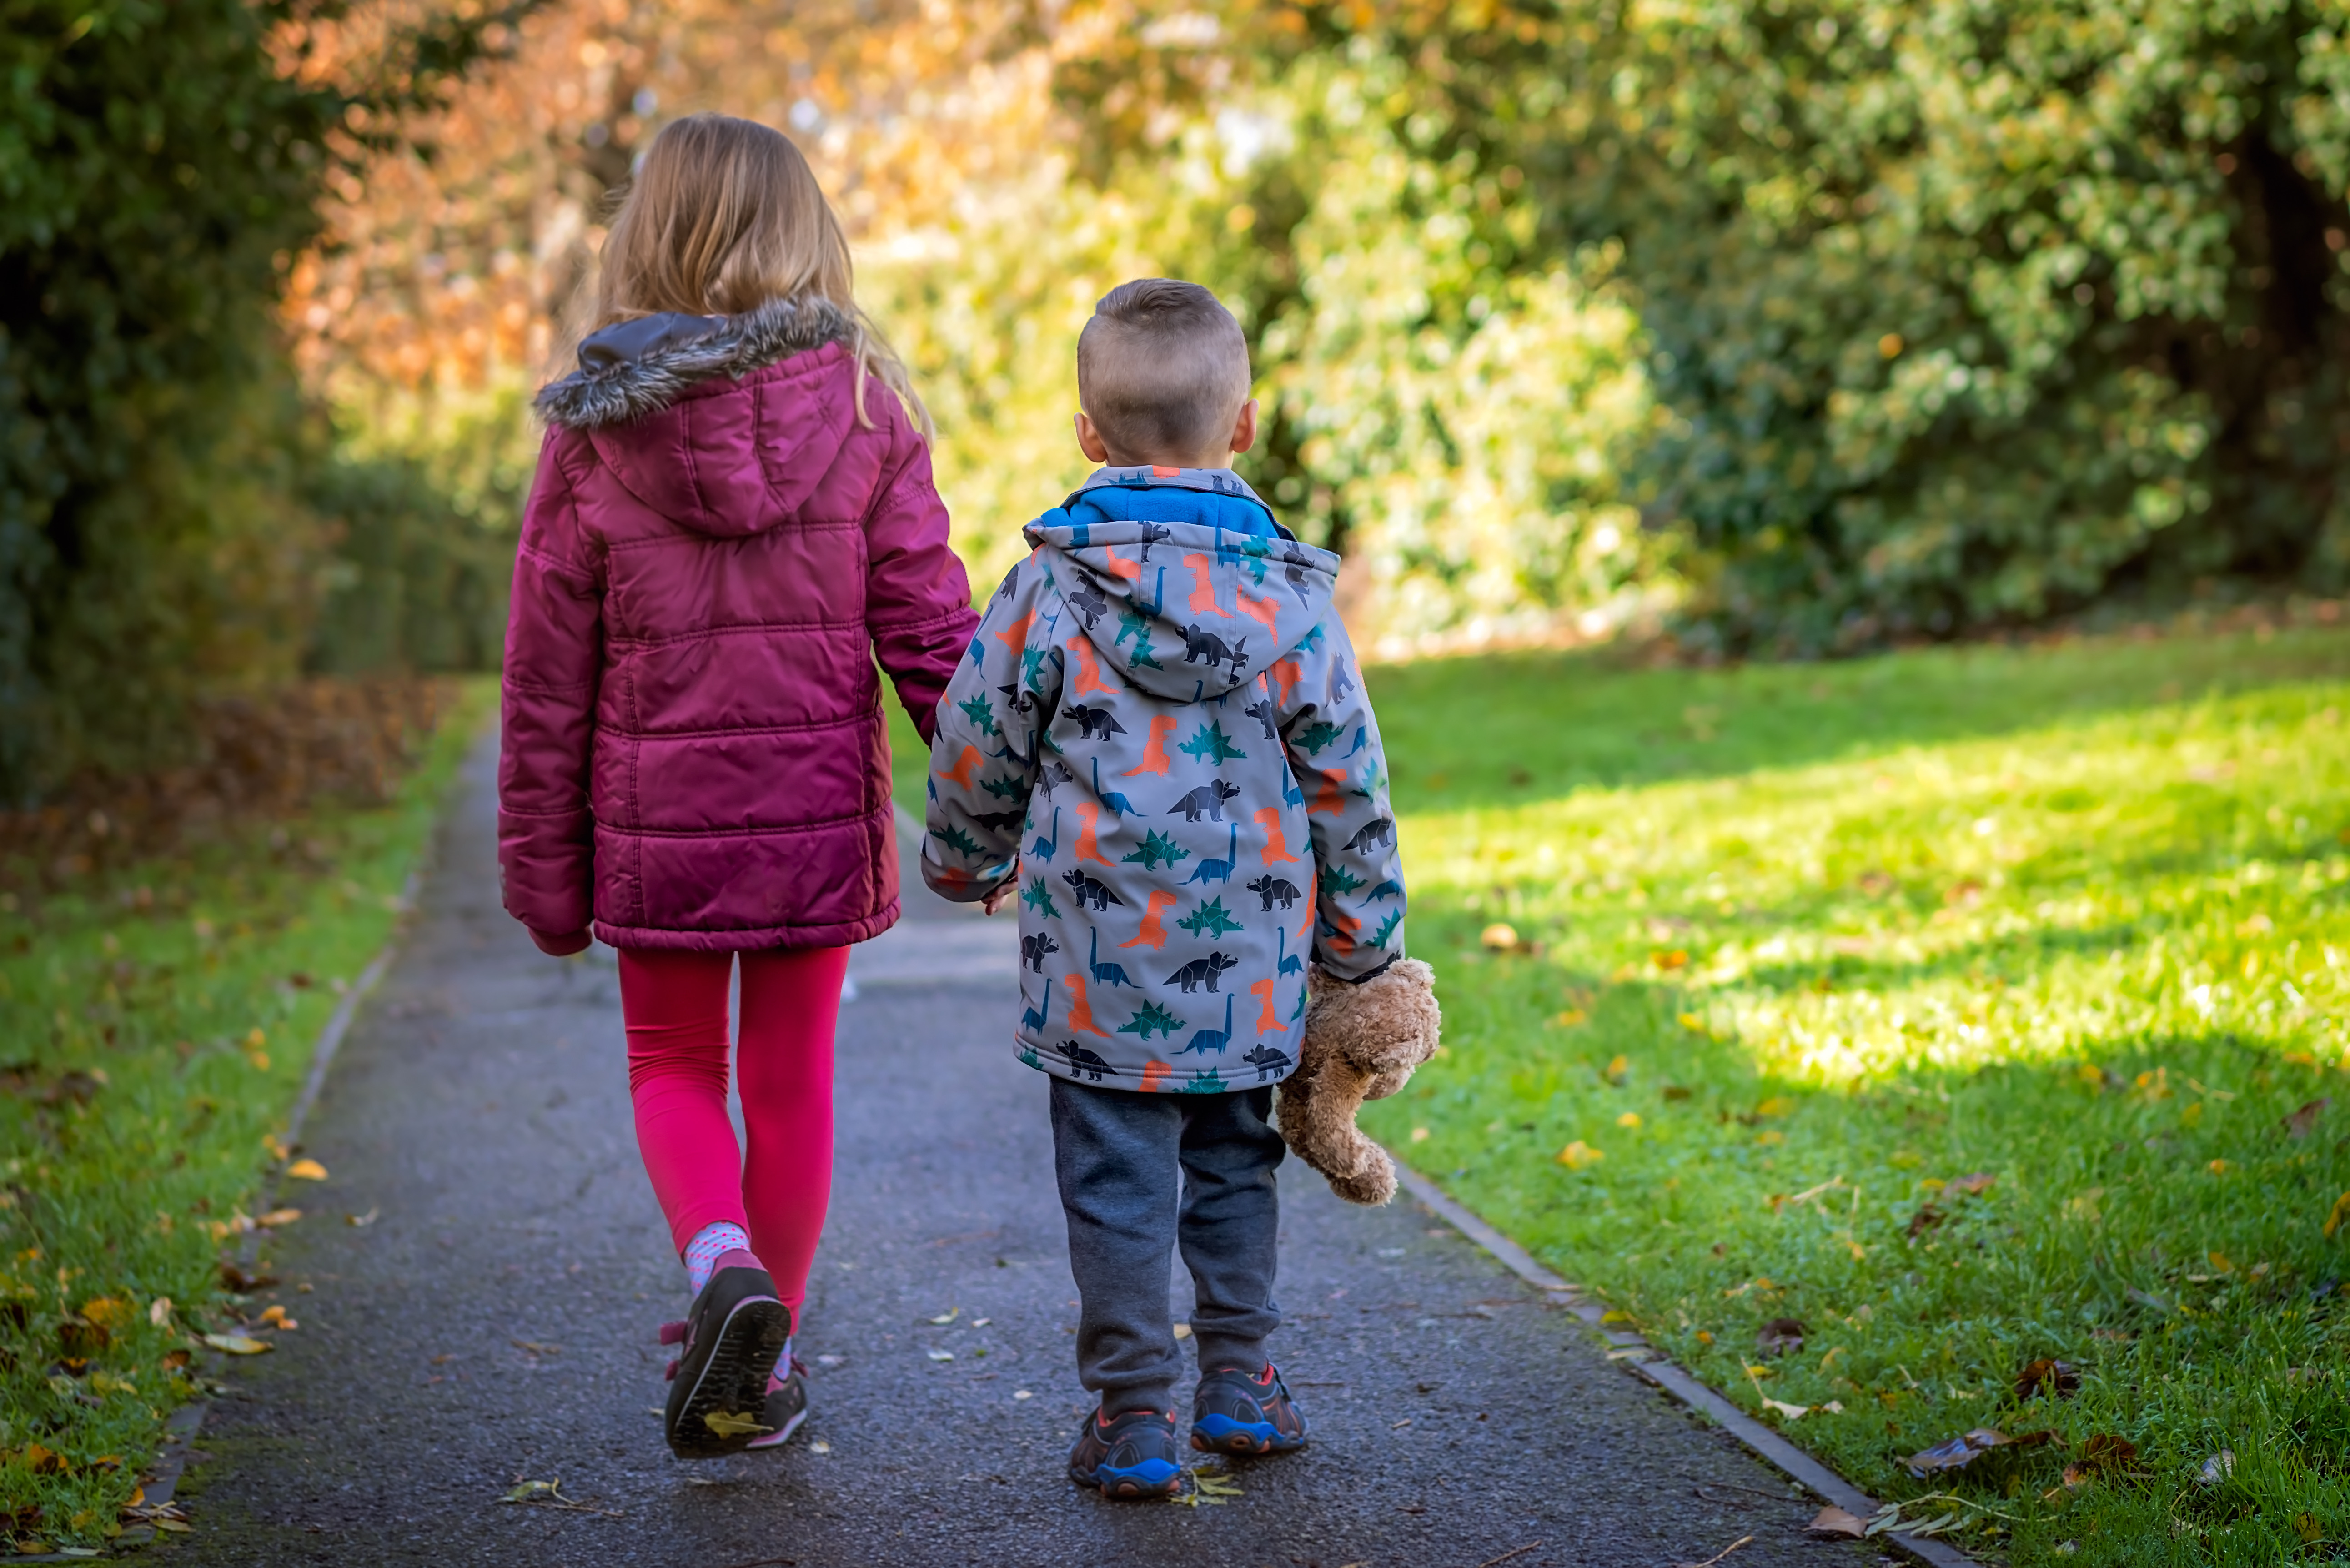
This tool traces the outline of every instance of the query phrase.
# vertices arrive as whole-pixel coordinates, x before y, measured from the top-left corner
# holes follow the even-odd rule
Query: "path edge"
[[[366,999],[378,987],[396,961],[418,909],[421,891],[439,860],[439,822],[435,823],[402,885],[391,933],[338,1002],[314,1042],[311,1064],[288,1116],[282,1139],[289,1151],[298,1149],[302,1130],[325,1085],[327,1076]],[[218,1396],[207,1394],[177,1407],[164,1424],[165,1438],[142,1483],[144,1508],[169,1505],[195,1451],[198,1437]],[[108,1544],[113,1552],[151,1545],[160,1533],[150,1525],[130,1528]],[[282,1194],[285,1179],[282,1171],[266,1176],[256,1190],[255,1211],[267,1212]],[[261,1242],[259,1230],[247,1233],[238,1251],[240,1267],[254,1263]],[[25,1563],[92,1561],[57,1552],[12,1558]],[[462,765],[448,792],[452,796],[464,784]],[[224,1366],[223,1357],[209,1358]]]
[[[1881,1506],[1867,1493],[1672,1362],[1641,1334],[1604,1324],[1607,1308],[1535,1260],[1531,1253],[1448,1194],[1437,1183],[1389,1151],[1401,1189],[1524,1282],[1542,1291],[1549,1303],[1574,1314],[1608,1344],[1607,1357],[1684,1407],[1707,1417],[1759,1458],[1820,1499],[1866,1521]],[[1931,1568],[1982,1568],[1978,1560],[1945,1542],[1894,1530],[1872,1538]]]

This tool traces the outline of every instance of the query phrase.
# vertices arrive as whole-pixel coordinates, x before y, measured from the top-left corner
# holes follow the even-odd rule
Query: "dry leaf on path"
[[[299,1208],[287,1207],[272,1210],[256,1219],[255,1224],[265,1227],[280,1227],[298,1222],[304,1213]]]
[[[293,1179],[317,1181],[328,1179],[328,1170],[316,1158],[305,1158],[295,1161],[286,1168],[284,1175]]]
[[[1864,1538],[1866,1523],[1858,1517],[1838,1507],[1830,1505],[1823,1508],[1806,1528],[1808,1533],[1855,1539]]]
[[[356,1228],[363,1228],[375,1222],[380,1216],[380,1207],[373,1207],[364,1215],[345,1215],[347,1225]]]
[[[1761,1401],[1764,1407],[1778,1414],[1786,1420],[1794,1421],[1812,1412],[1809,1406],[1792,1404],[1765,1397]]]
[[[203,1344],[226,1354],[237,1355],[252,1355],[268,1353],[275,1347],[269,1343],[241,1334],[208,1334],[203,1335]]]

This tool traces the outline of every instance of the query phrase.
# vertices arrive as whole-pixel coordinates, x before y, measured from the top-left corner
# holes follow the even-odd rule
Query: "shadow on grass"
[[[1716,670],[1627,669],[1608,649],[1490,655],[1374,668],[1367,672],[1394,779],[1395,804],[1404,812],[1522,805],[1587,787],[1615,788],[1857,758],[1914,745],[1994,736],[2174,702],[2350,676],[2350,632],[2304,628],[2271,637],[2184,638],[2145,644],[2111,639],[2037,649],[1978,647],[1905,652],[1833,665],[1752,665]]]

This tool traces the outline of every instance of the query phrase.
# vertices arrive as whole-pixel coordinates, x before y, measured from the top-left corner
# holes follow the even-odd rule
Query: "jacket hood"
[[[1029,524],[1024,537],[1042,553],[1054,580],[1099,655],[1132,684],[1163,700],[1202,701],[1220,697],[1255,680],[1313,632],[1331,606],[1339,562],[1336,555],[1288,538],[1254,536],[1197,523],[1134,521],[1063,524],[1048,519]]]
[[[581,369],[540,389],[533,407],[549,425],[581,434],[627,490],[666,517],[701,533],[737,536],[758,533],[793,514],[830,468],[851,428],[855,411],[847,385],[835,397],[806,377],[785,388],[743,382],[792,357],[853,342],[857,327],[847,313],[826,299],[775,299],[735,317],[655,314],[591,334],[580,346]],[[855,368],[846,352],[834,351],[827,365],[846,382]]]

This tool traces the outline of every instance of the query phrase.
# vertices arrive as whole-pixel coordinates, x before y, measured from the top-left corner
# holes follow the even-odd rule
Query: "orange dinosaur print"
[[[1167,749],[1167,742],[1179,722],[1174,715],[1159,715],[1151,717],[1143,761],[1135,768],[1117,776],[1132,777],[1144,773],[1163,776],[1170,773],[1171,764]]]
[[[1260,1037],[1281,1030],[1281,1023],[1274,1000],[1277,981],[1274,977],[1252,982],[1248,992],[1260,1001],[1261,1012],[1253,1026],[1255,1032]]]
[[[1279,606],[1277,599],[1270,597],[1261,599],[1253,597],[1243,591],[1236,590],[1236,602],[1241,612],[1262,624],[1269,636],[1275,635]]]
[[[1154,1060],[1147,1064],[1139,1086],[1141,1092],[1158,1092],[1172,1075],[1173,1070],[1170,1064],[1162,1061]]]
[[[1147,945],[1154,950],[1162,950],[1168,938],[1161,918],[1164,911],[1178,901],[1177,894],[1164,890],[1153,890],[1149,894],[1148,908],[1135,938],[1118,945],[1121,949]]]
[[[1348,774],[1343,770],[1316,770],[1320,783],[1314,804],[1309,807],[1308,815],[1325,814],[1344,815],[1346,808],[1341,787],[1347,781]]]
[[[1073,807],[1080,821],[1079,832],[1076,841],[1075,858],[1079,861],[1090,860],[1109,867],[1113,863],[1099,851],[1097,836],[1097,825],[1101,807],[1097,802],[1079,801]]]
[[[1033,608],[1014,619],[1003,631],[994,634],[996,638],[1009,650],[1016,653],[1024,648],[1034,616]]]
[[[1090,1012],[1087,976],[1073,972],[1065,980],[1073,993],[1066,1018],[1067,1027],[1074,1032],[1090,1033],[1106,1039],[1109,1038],[1108,1033],[1095,1023]]]
[[[952,768],[944,772],[941,776],[962,789],[968,791],[972,785],[972,771],[982,763],[982,753],[974,747],[966,744]]]
[[[1277,690],[1275,694],[1280,704],[1284,707],[1288,705],[1296,686],[1302,678],[1303,671],[1301,660],[1294,659],[1285,659],[1275,662],[1268,670],[1268,676]]]
[[[1222,617],[1226,615],[1216,600],[1214,581],[1211,572],[1211,557],[1205,554],[1186,554],[1181,558],[1184,564],[1193,573],[1195,585],[1189,601],[1189,612],[1195,616],[1211,616]]]
[[[1267,866],[1299,863],[1299,857],[1287,852],[1281,826],[1281,813],[1279,807],[1267,807],[1255,812],[1254,819],[1266,833],[1266,843],[1261,857],[1261,863]]]
[[[1100,663],[1089,637],[1081,632],[1072,638],[1066,646],[1075,656],[1076,676],[1071,690],[1073,695],[1080,696],[1093,694],[1115,696],[1118,689],[1105,682],[1102,676]]]
[[[1107,556],[1103,567],[1113,576],[1126,580],[1139,587],[1142,567],[1139,560],[1128,560],[1113,551]]]

